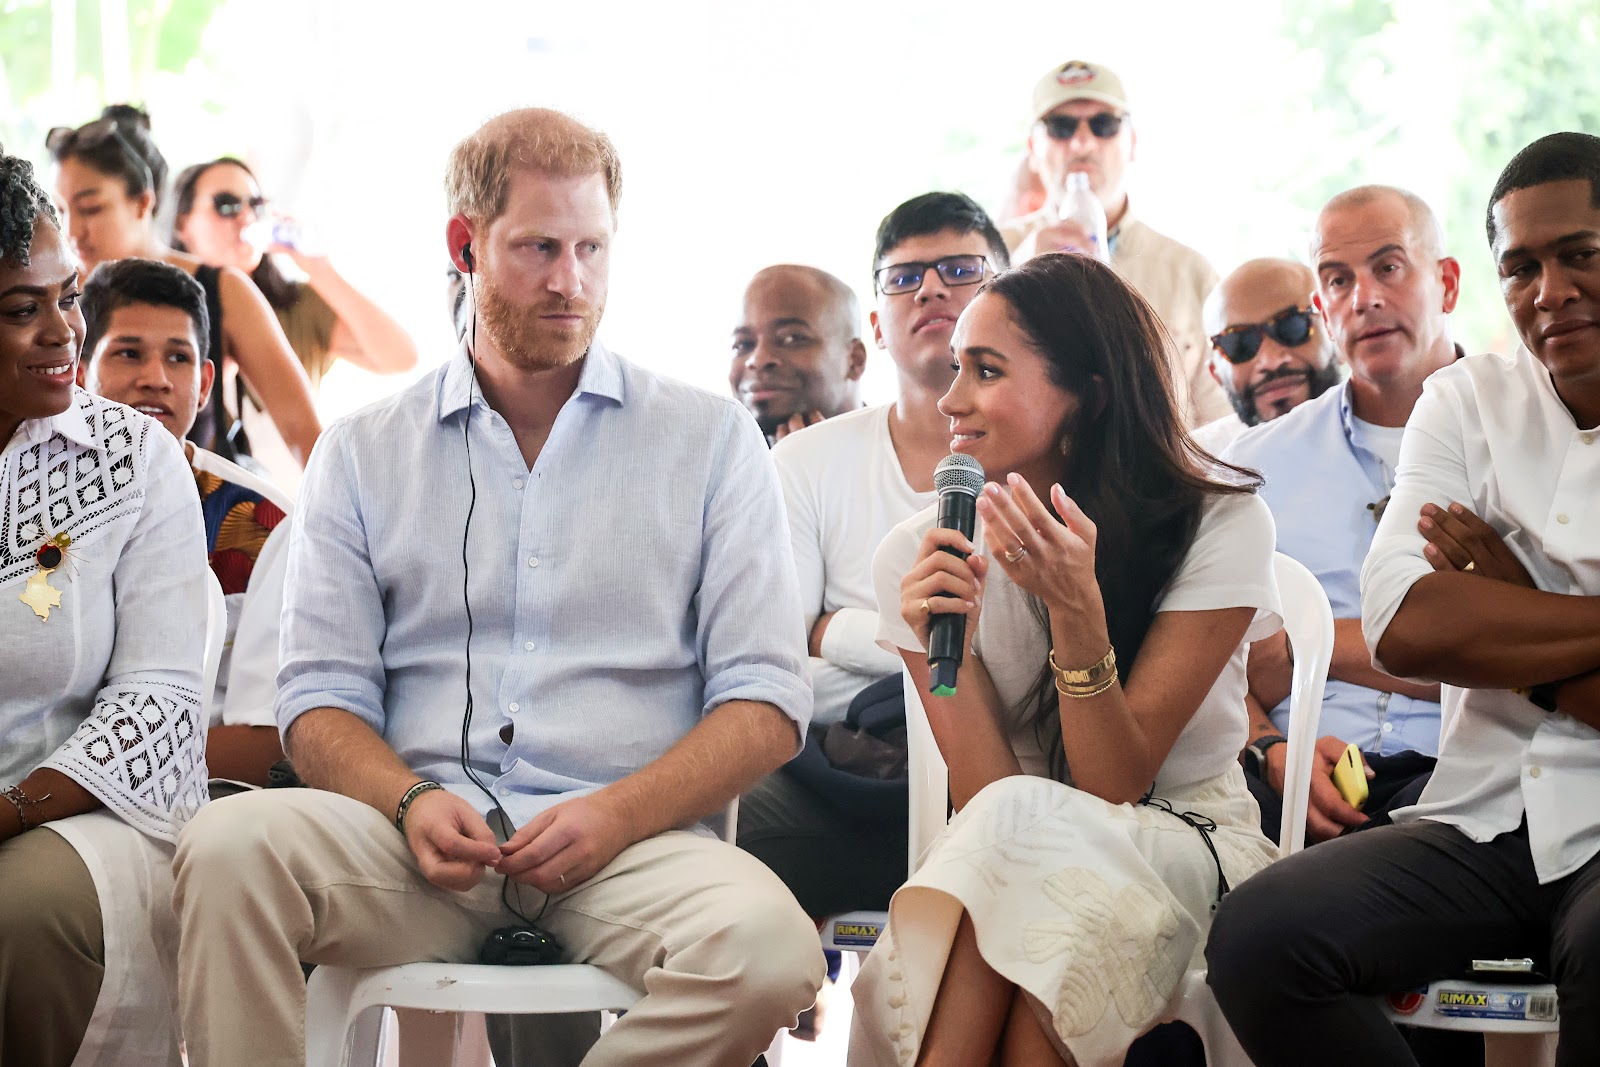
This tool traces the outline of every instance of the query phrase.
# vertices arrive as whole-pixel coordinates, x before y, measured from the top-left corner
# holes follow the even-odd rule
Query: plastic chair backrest
[[[1321,709],[1334,646],[1334,622],[1327,595],[1315,577],[1303,564],[1281,553],[1274,553],[1274,567],[1283,609],[1284,626],[1293,650],[1294,663],[1292,676],[1282,821],[1279,840],[1282,855],[1287,856],[1301,849],[1304,844],[1311,775]]]
[[[201,695],[203,712],[208,723],[221,711],[212,706],[215,701],[216,685],[227,632],[227,611],[224,593],[214,573],[208,565],[206,569],[207,589],[207,612]]]
[[[948,812],[948,769],[933,734],[920,693],[909,671],[902,667],[902,678],[905,694],[908,761],[909,824],[907,873],[915,871],[924,855],[946,825]]]

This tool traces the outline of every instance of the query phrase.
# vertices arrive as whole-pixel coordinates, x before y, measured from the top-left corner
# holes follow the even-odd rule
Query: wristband
[[[405,820],[410,808],[418,797],[427,792],[444,789],[442,785],[435,781],[426,780],[418,782],[408,789],[399,802],[394,820],[397,829],[404,835],[405,831]]]

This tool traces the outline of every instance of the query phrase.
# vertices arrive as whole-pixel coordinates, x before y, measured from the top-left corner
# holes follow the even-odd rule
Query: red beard
[[[515,304],[495,285],[480,276],[475,294],[483,327],[490,341],[512,365],[527,371],[542,371],[569,365],[583,357],[591,346],[604,306],[553,297],[532,305]],[[582,317],[581,323],[573,327],[552,324],[540,317],[552,314],[576,314]]]

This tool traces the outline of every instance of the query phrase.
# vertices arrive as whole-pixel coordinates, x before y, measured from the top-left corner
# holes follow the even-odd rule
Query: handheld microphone
[[[986,481],[981,465],[968,455],[956,453],[944,458],[935,469],[934,480],[938,498],[937,527],[958,530],[969,542],[974,536],[977,498]],[[959,614],[938,614],[933,617],[929,633],[928,661],[930,672],[930,693],[940,696],[953,695],[956,691],[957,674],[963,658],[966,618]],[[941,550],[964,559],[965,555],[947,546]]]

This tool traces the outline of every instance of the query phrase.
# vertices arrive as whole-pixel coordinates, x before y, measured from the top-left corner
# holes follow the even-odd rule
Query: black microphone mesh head
[[[975,497],[981,492],[986,479],[982,467],[975,459],[965,454],[955,453],[944,458],[937,466],[934,473],[935,489],[941,494],[947,490],[954,490],[964,492]]]

